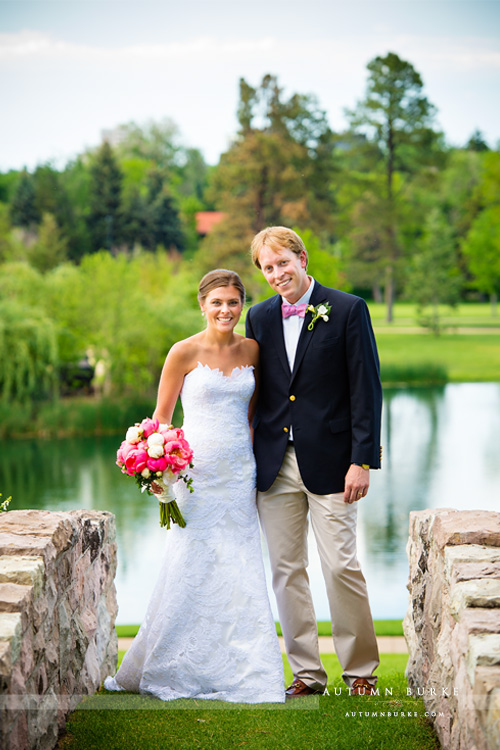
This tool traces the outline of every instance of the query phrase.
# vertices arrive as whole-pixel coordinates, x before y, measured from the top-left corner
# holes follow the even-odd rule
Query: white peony
[[[158,445],[162,446],[163,445],[165,441],[163,435],[160,434],[156,432],[150,435],[147,439],[148,448],[153,446]]]
[[[126,435],[126,441],[132,444],[138,443],[141,439],[141,434],[138,426],[133,426],[128,429]]]
[[[147,452],[150,457],[156,459],[162,457],[164,454],[164,450],[163,445],[155,444],[154,444],[148,448]]]
[[[151,471],[147,468],[146,468],[141,472],[141,476],[147,479],[148,478],[151,476]]]

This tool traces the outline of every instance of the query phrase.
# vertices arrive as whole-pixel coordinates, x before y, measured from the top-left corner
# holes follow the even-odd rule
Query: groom
[[[295,680],[285,693],[289,698],[324,692],[328,678],[319,655],[317,627],[307,572],[307,518],[308,512],[317,543],[329,601],[335,650],[343,669],[343,677],[352,694],[368,694],[377,681],[373,673],[380,662],[365,582],[356,557],[356,503],[369,492],[369,469],[381,467],[380,427],[382,402],[378,355],[367,307],[361,298],[322,286],[307,274],[307,251],[299,235],[286,227],[270,227],[257,234],[252,243],[252,259],[277,295],[249,309],[246,321],[246,334],[260,344],[260,391],[254,426],[254,447],[257,465],[258,509],[270,553],[274,587],[286,649]]]

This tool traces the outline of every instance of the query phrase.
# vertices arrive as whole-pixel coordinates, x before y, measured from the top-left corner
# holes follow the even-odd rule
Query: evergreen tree
[[[11,220],[14,226],[21,227],[28,230],[33,230],[40,220],[40,213],[36,205],[36,194],[33,176],[25,170],[21,174],[11,203],[10,210]]]
[[[91,169],[90,204],[90,212],[87,220],[92,240],[92,249],[95,253],[100,249],[114,250],[122,243],[122,213],[121,209],[122,183],[122,174],[110,144],[106,140],[96,153]]]
[[[147,249],[151,249],[152,244],[147,200],[143,196],[136,185],[133,189],[129,190],[124,200],[122,219],[122,232],[123,240],[131,250],[136,246],[140,246]]]
[[[150,229],[154,249],[161,245],[168,250],[176,250],[181,253],[185,248],[185,239],[178,212],[171,196],[165,187],[157,196],[150,206]]]
[[[423,94],[423,85],[421,77],[411,64],[401,59],[394,53],[389,53],[384,57],[377,57],[368,64],[369,75],[366,96],[353,111],[347,111],[353,133],[364,135],[377,148],[379,165],[385,175],[385,185],[381,196],[380,211],[384,218],[384,237],[380,247],[385,269],[385,296],[387,308],[387,321],[393,321],[392,309],[395,292],[395,280],[401,256],[401,245],[398,239],[397,216],[398,210],[394,184],[396,171],[411,173],[420,165],[435,159],[440,147],[440,135],[431,129],[435,109]]]
[[[489,151],[489,147],[484,139],[482,134],[480,130],[476,129],[471,136],[468,141],[466,145],[466,149],[471,151],[482,152]]]

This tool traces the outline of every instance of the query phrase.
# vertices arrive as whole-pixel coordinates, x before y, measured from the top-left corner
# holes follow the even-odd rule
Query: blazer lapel
[[[287,376],[290,377],[290,369],[284,341],[281,307],[281,297],[278,295],[272,299],[272,301],[268,309],[269,326],[273,336],[275,344],[275,348]]]
[[[311,312],[307,312],[305,316],[298,343],[295,357],[293,371],[291,376],[293,380],[298,370],[315,332],[316,324],[311,332],[308,329],[308,325],[312,320],[313,316]],[[326,300],[327,291],[316,280],[309,304],[316,306]]]

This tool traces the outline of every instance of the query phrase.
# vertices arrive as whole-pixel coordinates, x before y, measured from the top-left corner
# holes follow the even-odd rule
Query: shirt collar
[[[315,283],[315,282],[314,278],[310,277],[308,277],[312,280],[306,292],[305,293],[295,304],[304,304],[304,303],[308,304],[310,300]]]

